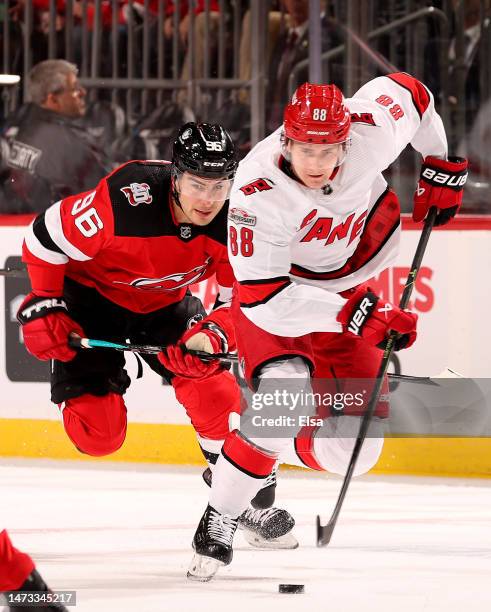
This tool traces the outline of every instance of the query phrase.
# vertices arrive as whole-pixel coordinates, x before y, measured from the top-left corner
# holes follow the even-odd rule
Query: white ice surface
[[[295,516],[300,549],[292,551],[260,551],[249,548],[239,532],[236,538],[235,560],[209,584],[190,583],[185,576],[191,556],[190,541],[206,504],[207,492],[197,468],[179,468],[2,460],[0,464],[0,526],[7,526],[16,545],[32,554],[40,571],[53,589],[77,590],[77,605],[73,612],[146,612],[163,611],[224,612],[319,611],[480,611],[491,610],[491,481],[366,477],[353,482],[330,546],[318,550],[315,545],[314,518],[319,509],[327,519],[339,490],[340,480],[320,475],[281,473],[277,501]],[[306,591],[303,595],[278,594],[278,583],[303,583]]]

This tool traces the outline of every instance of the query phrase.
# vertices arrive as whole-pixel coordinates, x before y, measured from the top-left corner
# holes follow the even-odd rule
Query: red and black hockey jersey
[[[233,282],[233,275],[227,256],[227,203],[215,218],[206,226],[178,223],[173,216],[171,198],[171,164],[161,161],[131,161],[115,170],[101,181],[94,190],[68,197],[54,204],[44,213],[38,216],[29,228],[24,242],[23,259],[27,263],[34,291],[43,295],[61,295],[64,276],[97,290],[109,300],[134,312],[145,313],[153,311],[182,299],[189,285],[205,279],[216,273],[222,301],[227,301]]]

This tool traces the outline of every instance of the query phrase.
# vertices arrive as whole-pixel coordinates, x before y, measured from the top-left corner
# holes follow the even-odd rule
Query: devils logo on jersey
[[[174,273],[160,278],[138,278],[128,283],[124,283],[119,281],[114,282],[118,284],[126,284],[141,290],[155,292],[167,292],[176,290],[194,283],[204,276],[211,260],[209,257],[205,263],[190,270],[185,272]]]
[[[150,192],[150,186],[146,183],[132,183],[128,186],[121,187],[121,190],[127,198],[131,206],[137,206],[140,204],[148,204],[152,203],[153,198]]]

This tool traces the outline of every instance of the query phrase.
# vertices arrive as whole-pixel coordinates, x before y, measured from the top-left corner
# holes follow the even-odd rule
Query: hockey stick
[[[101,348],[145,354],[157,354],[164,350],[166,346],[143,345],[114,343],[109,341],[79,337],[72,335],[69,339],[69,345],[73,348],[82,348],[86,349],[95,348]],[[202,351],[187,349],[190,354],[198,357],[204,361],[217,360],[228,362],[234,362],[238,361],[237,355],[232,353],[214,353],[212,354]]]
[[[326,525],[322,525],[319,514],[316,521],[317,531],[317,547],[326,546],[330,541],[346,495],[363,444],[373,415],[387,370],[397,333],[391,332],[386,343],[384,351],[367,409],[362,419],[356,441],[337,501],[336,505],[330,519]],[[417,275],[419,271],[437,213],[437,207],[432,207],[429,212],[422,231],[399,305],[401,309],[407,308]]]
[[[22,278],[27,277],[27,270],[21,268],[17,269],[11,268],[0,268],[0,276],[11,277],[15,277]]]
[[[157,354],[166,347],[163,346],[125,344],[115,343],[108,341],[71,336],[69,340],[69,345],[73,348],[100,348],[146,354]],[[216,359],[226,362],[238,362],[239,358],[237,354],[233,353],[215,353],[213,354],[198,350],[188,349],[189,354],[196,356],[205,361],[210,361]],[[433,377],[429,376],[417,376],[402,374],[389,373],[388,376],[391,381],[398,382],[411,382],[435,386],[434,378],[438,378],[439,374]],[[450,368],[445,368],[443,372],[453,372]]]

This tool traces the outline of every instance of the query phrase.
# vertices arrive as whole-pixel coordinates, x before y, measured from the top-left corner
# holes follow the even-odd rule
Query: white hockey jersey
[[[366,281],[390,265],[397,254],[400,236],[400,213],[396,198],[391,195],[381,172],[389,166],[409,143],[425,157],[429,155],[446,158],[447,142],[441,118],[435,111],[433,97],[423,84],[404,72],[371,80],[345,102],[352,116],[351,145],[346,159],[331,178],[330,192],[308,188],[282,170],[281,128],[256,145],[240,164],[231,193],[229,212],[229,256],[238,284],[237,294],[243,313],[257,326],[276,335],[294,337],[312,332],[343,331],[335,318],[346,301],[339,293]]]

